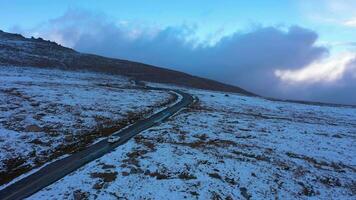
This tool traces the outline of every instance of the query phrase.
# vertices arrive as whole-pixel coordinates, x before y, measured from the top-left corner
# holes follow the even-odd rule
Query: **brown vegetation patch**
[[[196,197],[197,199],[199,197],[199,193],[195,191],[190,191],[190,193],[191,195]]]
[[[151,151],[155,151],[156,150],[155,145],[153,142],[147,141],[145,141],[144,140],[143,145],[149,149]]]
[[[223,199],[220,195],[219,193],[218,195],[218,193],[214,191],[213,193],[212,191],[211,200],[223,200]]]
[[[135,150],[126,154],[127,158],[121,161],[125,164],[136,165],[134,166],[139,167],[139,161],[138,159],[147,153],[149,152],[146,150]]]
[[[96,182],[93,186],[92,188],[96,190],[102,190],[100,189],[104,188],[105,184],[105,182],[103,182],[99,181],[101,182]]]
[[[225,147],[234,146],[237,144],[234,142],[229,140],[213,139],[215,140],[203,141],[201,140],[193,142],[187,143],[173,142],[169,142],[172,144],[186,146],[193,148],[206,148],[210,146],[221,147]]]
[[[154,177],[158,180],[168,179],[170,178],[169,175],[158,171],[152,172],[151,173],[148,169],[144,174],[151,177]]]
[[[257,160],[262,161],[270,162],[270,158],[263,155],[257,155],[249,153],[242,152],[240,151],[234,150],[233,153],[237,155],[245,157],[250,158]]]
[[[215,109],[202,105],[203,104],[199,101],[197,102],[196,102],[188,107],[187,111],[190,112],[206,112],[210,113],[216,111]]]
[[[98,164],[102,166],[102,169],[111,169],[115,168],[115,165],[113,165],[107,164],[103,163]]]
[[[17,88],[11,88],[7,89],[2,89],[1,92],[2,92],[9,95],[15,96],[27,101],[32,101],[32,99],[28,96],[19,91]]]
[[[28,132],[41,132],[42,130],[42,128],[36,125],[29,125],[25,127],[25,131]]]
[[[197,177],[193,175],[188,172],[185,171],[181,173],[177,176],[181,179],[186,180],[196,179]]]
[[[24,158],[20,157],[15,157],[17,158],[12,158],[4,160],[3,163],[5,167],[5,171],[0,170],[0,177],[1,177],[0,181],[0,185],[4,184],[8,182],[14,178],[18,176],[31,170],[31,166],[29,165],[24,165],[25,161],[26,161]]]
[[[206,134],[203,134],[199,135],[194,135],[193,137],[197,138],[203,141],[207,140],[208,136]]]
[[[244,187],[240,187],[240,192],[243,197],[247,200],[251,199],[252,196],[248,193],[247,188]]]
[[[330,187],[338,187],[342,186],[342,185],[339,179],[335,177],[319,177],[318,180],[323,184]]]
[[[298,184],[302,187],[302,191],[299,194],[307,196],[315,196],[319,194],[319,192],[314,190],[314,188],[310,185],[305,184],[302,182],[298,182]]]
[[[44,145],[45,143],[39,139],[37,138],[31,141],[30,142],[30,143],[38,145]]]
[[[77,190],[73,192],[73,199],[76,200],[85,200],[89,199],[89,195],[88,192],[84,192],[80,190]]]
[[[297,154],[291,152],[287,152],[286,155],[292,158],[294,158],[304,160],[313,165],[314,165],[314,167],[321,169],[331,168],[338,172],[344,172],[344,168],[346,168],[350,169],[354,172],[356,172],[356,169],[350,166],[348,166],[340,162],[340,163],[331,162],[331,163],[324,161],[317,160],[314,158],[303,155]]]
[[[139,167],[135,168],[137,167],[131,167],[130,170],[130,174],[139,174],[143,173],[143,170]]]
[[[123,175],[121,176],[127,176],[131,173],[125,172],[120,173]]]
[[[116,172],[94,172],[96,173],[91,173],[91,178],[99,178],[105,182],[111,182],[116,180],[117,176],[118,173]]]
[[[209,173],[208,175],[213,178],[217,179],[222,180],[221,176],[217,173]]]
[[[237,185],[237,183],[234,178],[225,177],[224,181],[225,179],[225,183],[226,182],[232,185]]]
[[[153,142],[141,135],[136,135],[134,138],[135,142],[138,144],[142,144],[150,150],[151,152],[156,150],[155,145]]]
[[[247,135],[243,136],[235,136],[235,138],[242,139],[254,139],[257,137],[255,136],[250,135]]]

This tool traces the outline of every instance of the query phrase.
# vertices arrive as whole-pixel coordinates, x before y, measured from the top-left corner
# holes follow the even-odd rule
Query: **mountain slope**
[[[249,95],[253,95],[253,94],[238,87],[225,84],[215,81],[190,75],[185,73],[153,66],[141,63],[124,60],[108,58],[96,55],[80,53],[72,49],[61,46],[54,42],[47,41],[40,38],[26,38],[18,34],[7,33],[0,30],[0,65],[30,66],[35,67],[54,67],[67,70],[86,70],[128,76],[139,80],[172,84],[203,89],[216,90],[230,92],[235,92]]]

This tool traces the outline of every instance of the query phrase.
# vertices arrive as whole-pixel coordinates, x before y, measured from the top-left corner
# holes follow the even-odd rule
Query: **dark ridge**
[[[78,52],[70,48],[64,47],[54,42],[48,41],[41,38],[26,38],[19,34],[7,33],[0,30],[0,65],[26,66],[29,67],[56,68],[66,70],[84,70],[122,75],[130,77],[139,80],[160,83],[174,84],[176,85],[202,89],[240,93],[248,95],[255,95],[241,88],[234,86],[176,71],[131,61],[104,57],[90,54],[86,54]]]
[[[269,97],[263,97],[266,99],[272,101],[285,102],[289,103],[293,103],[309,105],[318,106],[335,107],[355,108],[356,108],[356,105],[347,104],[329,103],[325,102],[309,101],[298,100],[286,99],[280,99]]]

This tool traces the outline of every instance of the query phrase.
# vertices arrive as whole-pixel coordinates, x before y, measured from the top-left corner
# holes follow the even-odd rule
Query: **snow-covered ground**
[[[57,70],[50,70],[35,68],[28,68],[0,66],[0,184],[35,167],[43,164],[62,155],[79,149],[110,133],[111,131],[129,124],[146,112],[153,112],[169,101],[173,97],[166,92],[135,89],[127,78],[87,72],[69,72]]]
[[[119,147],[113,152],[83,167],[30,197],[29,199],[78,199],[82,198],[97,199],[217,199],[356,199],[356,108],[317,106],[265,100],[258,98],[213,92],[189,90],[198,97],[201,101],[190,108],[171,118],[167,122],[143,132],[124,145]]]

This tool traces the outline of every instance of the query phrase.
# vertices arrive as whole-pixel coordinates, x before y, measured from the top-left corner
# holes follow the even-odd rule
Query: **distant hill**
[[[175,84],[177,85],[202,89],[241,93],[248,95],[253,95],[253,94],[241,88],[211,80],[190,75],[185,73],[131,61],[104,57],[91,54],[80,53],[70,48],[64,47],[54,42],[44,40],[41,38],[26,38],[19,34],[8,33],[0,30],[0,65],[29,66],[33,67],[54,68],[52,67],[65,70],[85,70],[115,74],[126,76],[139,80],[161,83]]]

